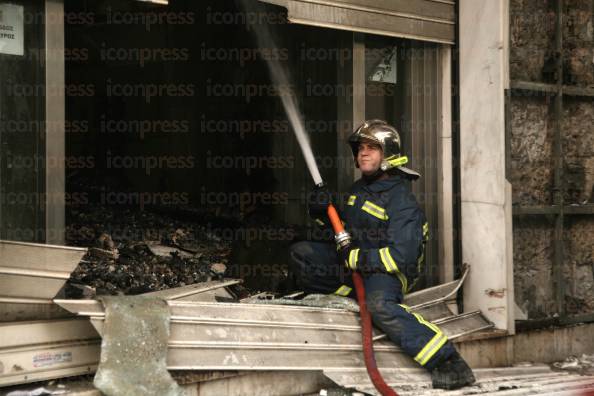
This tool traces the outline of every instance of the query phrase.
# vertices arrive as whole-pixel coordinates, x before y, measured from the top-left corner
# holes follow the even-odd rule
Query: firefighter
[[[342,296],[355,297],[351,277],[345,275],[345,271],[358,271],[363,275],[368,307],[375,325],[386,333],[390,340],[399,346],[416,361],[431,372],[433,388],[454,389],[474,383],[475,379],[471,370],[442,331],[438,327],[412,312],[403,302],[403,296],[410,290],[418,277],[424,262],[424,252],[429,230],[424,215],[411,191],[410,182],[421,177],[418,173],[404,166],[408,161],[407,157],[402,155],[400,137],[395,128],[380,120],[370,120],[362,124],[349,138],[356,166],[361,170],[362,176],[352,187],[341,215],[347,229],[352,236],[354,243],[343,251],[337,251],[334,243],[306,241],[294,243],[290,249],[291,261],[298,285],[307,293],[334,293]],[[326,214],[327,206],[333,200],[327,188],[315,187],[308,197],[308,209],[311,216],[324,228],[329,222]]]

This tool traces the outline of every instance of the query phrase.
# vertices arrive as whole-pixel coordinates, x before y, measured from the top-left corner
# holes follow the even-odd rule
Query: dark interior
[[[68,95],[66,105],[67,131],[67,192],[70,198],[67,216],[68,224],[81,223],[76,216],[91,206],[99,206],[119,214],[122,210],[155,212],[208,225],[225,238],[231,237],[233,259],[249,266],[274,266],[282,269],[262,278],[261,272],[229,269],[227,275],[258,279],[257,287],[272,289],[280,287],[278,278],[286,278],[286,249],[291,241],[300,238],[307,219],[304,206],[304,198],[312,183],[279,98],[290,90],[297,96],[325,181],[334,187],[339,162],[336,155],[337,95],[344,94],[337,78],[341,42],[348,33],[339,31],[286,24],[283,8],[263,6],[242,12],[240,5],[233,1],[172,1],[167,8],[138,1],[66,1],[66,78]],[[292,77],[290,87],[278,86],[271,82],[265,61],[269,58],[280,61]],[[253,24],[266,24],[276,43],[276,48],[258,48],[253,33]],[[68,240],[74,244],[92,244],[99,231],[81,233],[78,226]],[[126,225],[112,226],[108,233],[115,240],[128,238]],[[326,56],[327,60],[308,55],[308,50]]]

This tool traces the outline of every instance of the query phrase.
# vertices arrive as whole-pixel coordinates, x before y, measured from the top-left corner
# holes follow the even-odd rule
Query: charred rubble
[[[88,248],[88,252],[70,278],[65,291],[67,298],[91,298],[97,295],[132,295],[179,287],[222,278],[239,278],[244,281],[237,295],[246,296],[262,292],[285,292],[289,290],[286,254],[288,245],[299,236],[297,228],[293,226],[271,224],[268,217],[255,213],[246,214],[234,212],[232,208],[155,207],[145,208],[103,205],[97,202],[68,206],[66,235],[67,245]],[[284,235],[281,241],[268,237],[272,234],[279,235],[279,229]]]

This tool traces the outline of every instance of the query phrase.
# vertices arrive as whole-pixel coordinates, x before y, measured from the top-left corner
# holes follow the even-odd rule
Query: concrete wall
[[[515,364],[528,362],[537,363],[550,363],[564,360],[568,357],[594,353],[594,324],[584,324],[563,328],[554,328],[524,332],[509,336],[456,343],[457,348],[472,368],[487,367],[496,367],[511,366]]]
[[[594,221],[591,217],[567,217],[563,235],[554,235],[554,223],[545,217],[525,216],[513,218],[513,232],[504,232],[512,220],[505,210],[510,204],[526,206],[552,205],[554,169],[553,151],[554,140],[553,99],[530,93],[513,96],[510,104],[511,124],[509,176],[512,187],[511,198],[506,192],[503,94],[507,86],[507,68],[509,64],[511,80],[554,83],[554,37],[555,15],[553,3],[534,0],[511,0],[507,26],[506,1],[460,1],[460,18],[461,182],[463,259],[480,271],[472,271],[465,290],[466,309],[481,308],[500,328],[504,328],[506,304],[489,296],[489,291],[506,289],[506,298],[515,290],[517,304],[532,318],[551,316],[557,312],[554,295],[552,275],[554,238],[563,238],[565,252],[563,266],[567,314],[588,313],[594,311],[594,251]],[[566,204],[575,205],[593,202],[594,172],[594,104],[591,98],[571,98],[565,97],[562,127],[564,158],[564,198]],[[566,0],[563,5],[564,65],[563,78],[566,85],[594,87],[594,1]],[[513,237],[513,282],[504,280],[512,274],[510,259],[511,237]],[[510,32],[510,60],[506,59],[507,28]],[[482,29],[475,32],[477,20]]]
[[[514,218],[514,255],[516,302],[531,318],[540,318],[554,315],[558,311],[554,295],[552,274],[554,251],[552,247],[555,237],[563,238],[565,254],[563,272],[565,279],[565,303],[568,315],[594,312],[594,251],[594,218],[575,216],[565,218],[565,231],[562,235],[554,236],[554,222],[544,217],[523,216]],[[513,204],[525,206],[552,205],[554,181],[554,109],[553,98],[526,93],[522,96],[514,95],[511,102],[511,153],[510,178],[513,188]],[[511,79],[535,82],[554,83],[555,2],[529,0],[510,0]],[[594,184],[594,104],[591,98],[575,98],[565,97],[562,127],[564,158],[565,203],[571,205],[591,203]],[[564,84],[594,87],[594,0],[565,0],[563,29]]]
[[[460,139],[462,242],[462,260],[471,265],[470,277],[465,284],[464,295],[464,311],[479,309],[499,328],[513,332],[513,283],[511,279],[512,270],[510,257],[511,247],[511,237],[508,231],[511,218],[509,207],[511,201],[505,177],[505,128],[504,91],[508,86],[507,30],[508,26],[507,1],[477,0],[461,0],[460,5],[460,62]]]

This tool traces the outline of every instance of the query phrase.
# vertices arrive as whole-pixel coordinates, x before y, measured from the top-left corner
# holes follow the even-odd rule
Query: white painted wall
[[[505,329],[513,333],[513,284],[511,256],[512,243],[511,234],[511,191],[505,178],[505,116],[504,107],[505,89],[509,86],[508,67],[509,63],[508,50],[508,0],[460,0],[459,28],[460,32],[460,120],[462,253],[463,261],[471,265],[470,278],[465,282],[464,297],[464,311],[480,309],[499,329]]]

